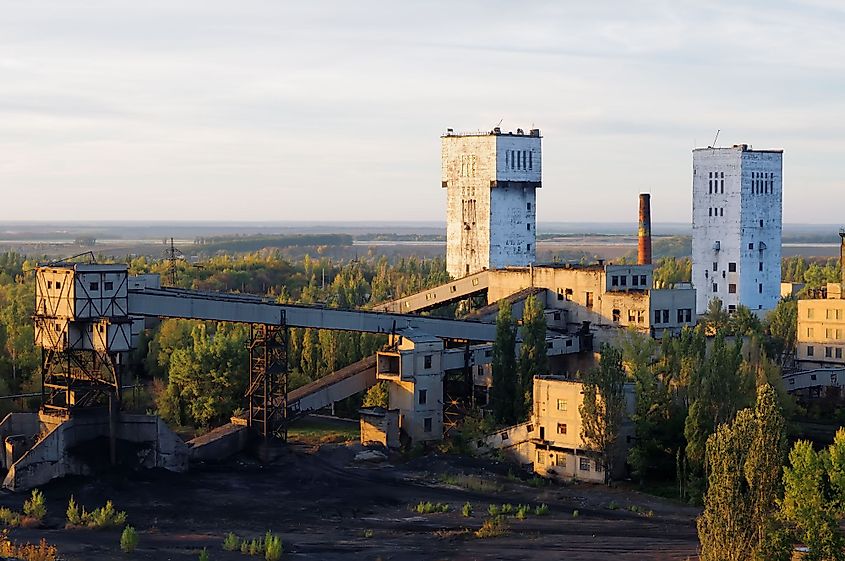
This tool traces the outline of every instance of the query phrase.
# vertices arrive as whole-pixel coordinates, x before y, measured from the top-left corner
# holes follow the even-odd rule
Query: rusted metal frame
[[[246,394],[248,410],[247,420],[249,426],[264,438],[275,437],[286,439],[288,415],[287,406],[288,382],[287,355],[287,329],[282,315],[280,324],[250,324],[249,359],[249,382]]]

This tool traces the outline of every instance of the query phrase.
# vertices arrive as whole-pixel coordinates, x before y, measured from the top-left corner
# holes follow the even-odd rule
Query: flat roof
[[[530,129],[526,132],[518,128],[516,132],[511,131],[503,132],[497,127],[489,131],[462,131],[456,132],[452,129],[447,129],[447,132],[440,137],[443,138],[471,137],[490,136],[505,136],[531,138],[541,138],[540,129]]]
[[[751,145],[745,144],[737,144],[729,147],[705,147],[693,149],[693,152],[704,151],[726,150],[747,152],[754,153],[783,153],[783,149],[752,149]]]

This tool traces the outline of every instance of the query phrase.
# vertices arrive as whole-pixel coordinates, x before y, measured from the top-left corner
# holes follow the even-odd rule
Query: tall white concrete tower
[[[454,134],[451,129],[442,137],[442,187],[447,190],[447,270],[451,277],[457,278],[486,269],[495,269],[510,266],[526,266],[535,262],[536,250],[536,189],[541,187],[541,138],[539,129],[532,129],[527,135],[519,128],[516,133],[503,133],[497,128],[488,133]]]
[[[774,308],[780,297],[782,220],[782,150],[754,150],[744,144],[726,148],[706,148],[693,150],[693,207],[692,280],[697,293],[697,313],[704,313],[712,299],[719,297],[728,311],[734,311],[739,304],[754,310],[768,310]]]

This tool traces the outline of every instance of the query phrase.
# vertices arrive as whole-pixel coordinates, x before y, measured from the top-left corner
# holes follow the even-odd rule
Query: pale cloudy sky
[[[629,221],[635,218],[637,192],[652,192],[654,221],[689,221],[691,201],[691,148],[711,143],[720,128],[719,144],[750,143],[756,148],[784,148],[785,222],[840,222],[845,196],[845,3],[838,0],[774,1],[459,1],[107,0],[0,0],[0,220],[150,220],[442,220],[445,213],[439,174],[439,136],[448,126],[460,130],[489,129],[502,119],[504,129],[540,127],[544,136],[544,186],[537,202],[540,221]]]

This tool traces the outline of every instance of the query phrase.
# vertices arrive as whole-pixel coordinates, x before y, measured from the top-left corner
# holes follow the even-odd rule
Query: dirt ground
[[[44,487],[49,512],[43,529],[11,529],[10,536],[17,541],[35,542],[42,537],[59,548],[60,557],[69,561],[142,560],[196,560],[200,549],[207,547],[212,561],[243,560],[250,557],[221,549],[223,538],[230,531],[247,538],[261,537],[268,528],[283,538],[285,553],[282,559],[333,560],[614,560],[618,561],[696,558],[695,509],[628,490],[589,485],[533,485],[528,476],[515,476],[509,465],[489,460],[431,454],[411,460],[364,465],[354,462],[357,444],[291,444],[281,459],[267,466],[245,457],[219,464],[194,466],[189,474],[174,474],[158,471],[104,475],[90,478],[69,478]],[[64,530],[65,511],[70,494],[90,510],[112,499],[118,509],[127,511],[130,524],[139,531],[139,547],[131,556],[119,552],[119,531]],[[497,538],[476,538],[473,533],[483,524],[490,504],[548,504],[551,513],[522,520],[507,518],[508,534]],[[448,502],[451,512],[420,515],[411,510],[419,501]],[[20,510],[25,495],[7,493],[0,495],[0,505]],[[460,509],[465,502],[473,504],[473,516],[463,517]],[[628,510],[632,506],[651,515]]]

